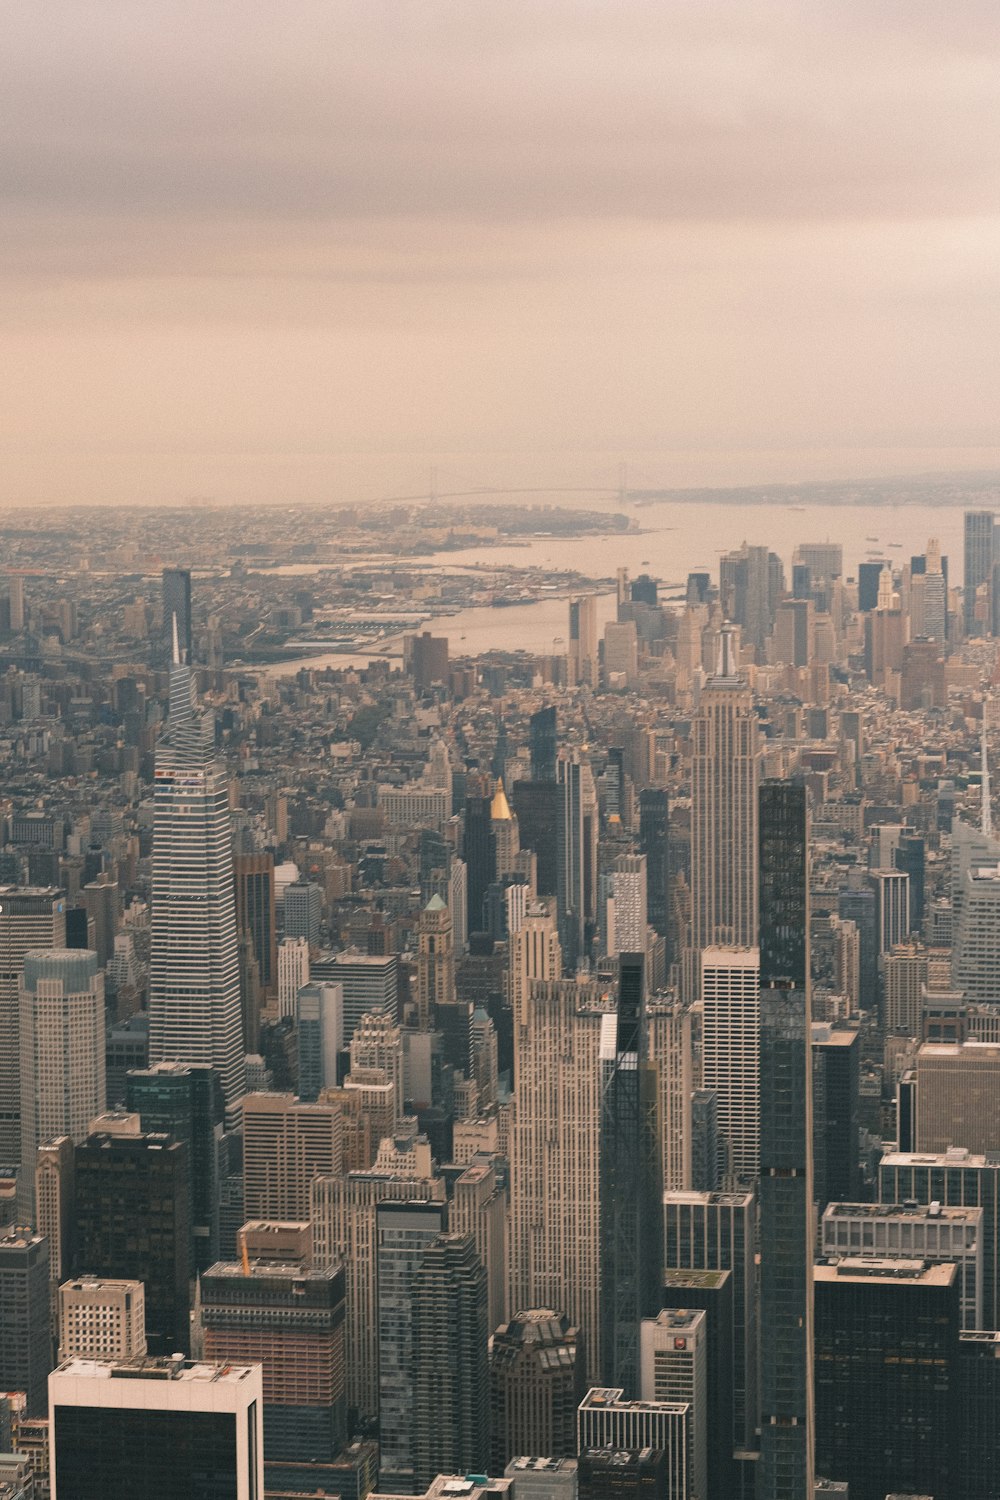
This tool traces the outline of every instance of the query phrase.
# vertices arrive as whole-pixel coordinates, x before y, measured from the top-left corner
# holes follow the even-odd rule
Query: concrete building
[[[106,1279],[82,1277],[64,1283],[60,1289],[59,1349],[58,1356],[60,1363],[71,1358],[127,1359],[146,1355],[147,1349],[145,1327],[145,1292],[142,1283],[134,1280]]]
[[[22,887],[6,885],[0,888],[0,1162],[14,1164],[21,1160],[21,1118],[20,983],[26,954],[32,950],[65,948],[66,938],[66,893],[58,887]]]
[[[686,1402],[689,1406],[687,1463],[689,1492],[693,1500],[708,1496],[709,1395],[709,1344],[708,1319],[704,1310],[666,1308],[654,1319],[643,1319],[640,1332],[641,1366],[640,1399],[649,1402]]]
[[[955,1263],[959,1288],[961,1328],[975,1331],[984,1327],[983,1290],[983,1208],[946,1206],[936,1203],[925,1205],[845,1203],[830,1203],[823,1215],[820,1228],[821,1257],[831,1263],[841,1259],[890,1261],[897,1260],[920,1260],[928,1264]]]
[[[582,1341],[565,1316],[548,1309],[525,1310],[497,1328],[491,1342],[490,1377],[491,1384],[492,1472],[507,1472],[506,1466],[526,1451],[554,1459],[573,1456],[576,1451],[576,1411],[584,1393]]]
[[[733,1182],[752,1182],[758,1174],[760,1157],[760,962],[758,949],[709,946],[701,952],[702,1040],[702,1086],[716,1093],[719,1131],[728,1145],[728,1171]]]
[[[512,1124],[511,1304],[522,1307],[554,1307],[564,1310],[585,1341],[588,1376],[600,1369],[600,1203],[601,1047],[603,1031],[614,1022],[604,991],[596,984],[567,981],[532,981],[514,1023],[516,1094]]]
[[[416,1200],[444,1202],[445,1190],[444,1180],[435,1175],[429,1142],[415,1133],[401,1133],[388,1142],[371,1170],[314,1179],[311,1192],[314,1264],[321,1267],[344,1265],[346,1273],[346,1350],[349,1410],[371,1420],[378,1416],[379,1404],[376,1207],[380,1203]]]
[[[1000,1151],[1000,1047],[973,1041],[958,1044],[928,1043],[918,1049],[916,1066],[917,1096],[916,1147],[919,1152],[940,1152],[954,1146],[963,1147],[974,1153]]]
[[[335,1106],[321,1103],[304,1103],[292,1094],[256,1093],[245,1097],[243,1111],[244,1206],[246,1217],[283,1220],[308,1219],[312,1179],[342,1170],[342,1145],[340,1112]]]
[[[318,1463],[332,1462],[342,1447],[346,1433],[346,1377],[344,1311],[345,1277],[343,1269],[314,1270],[275,1261],[250,1261],[214,1264],[200,1280],[200,1312],[205,1358],[221,1364],[260,1363],[263,1373],[265,1461],[300,1460]]]
[[[46,1408],[46,1380],[52,1364],[51,1353],[49,1297],[49,1260],[47,1239],[26,1226],[11,1226],[0,1231],[0,1388],[6,1391],[22,1391],[26,1398],[26,1412],[32,1416],[42,1415]]]
[[[732,631],[723,630],[718,669],[704,690],[692,726],[691,906],[691,945],[696,955],[709,946],[749,948],[757,944],[757,797],[759,736],[750,687],[738,673]]]
[[[593,1449],[609,1449],[634,1453],[647,1449],[663,1453],[666,1460],[667,1494],[675,1500],[691,1495],[687,1457],[689,1451],[688,1430],[692,1410],[688,1402],[626,1401],[618,1388],[591,1388],[578,1408],[578,1453]]]
[[[20,1153],[19,1206],[26,1221],[35,1222],[35,1170],[38,1148],[44,1143],[66,1134],[77,1144],[87,1137],[90,1121],[105,1109],[105,1028],[104,980],[93,951],[79,949],[33,949],[26,952],[20,988],[21,1149]]]

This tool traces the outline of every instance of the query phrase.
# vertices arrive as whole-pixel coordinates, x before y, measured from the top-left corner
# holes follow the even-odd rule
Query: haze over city
[[[1000,258],[995,127],[1000,99],[1000,17],[994,4],[645,4],[630,0],[548,0],[544,3],[292,3],[277,7],[55,2],[5,16],[2,298],[4,326],[3,504],[356,500],[424,490],[436,463],[476,485],[610,485],[621,458],[662,488],[991,469],[997,465],[997,301]]]

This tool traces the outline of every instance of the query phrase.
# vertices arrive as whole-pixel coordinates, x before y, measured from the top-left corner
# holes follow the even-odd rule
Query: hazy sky
[[[0,501],[344,499],[424,489],[433,463],[441,484],[605,483],[624,457],[641,483],[717,484],[1000,464],[1000,9],[995,0],[529,0],[83,0],[5,6],[0,72],[2,391],[0,416]]]

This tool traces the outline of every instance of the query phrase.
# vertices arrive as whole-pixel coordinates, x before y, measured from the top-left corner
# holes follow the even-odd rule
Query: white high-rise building
[[[522,1009],[527,995],[527,988],[531,980],[555,980],[562,976],[562,956],[556,919],[544,904],[538,903],[530,907],[517,929],[511,932],[509,943],[508,971],[509,1001],[515,1020]]]
[[[105,1107],[105,1014],[103,973],[98,970],[96,952],[82,949],[38,949],[26,953],[20,991],[21,1141],[19,1187],[19,1206],[26,1222],[35,1223],[35,1171],[39,1146],[66,1134],[78,1145],[89,1133],[90,1123]]]
[[[647,944],[647,860],[644,854],[625,854],[618,857],[608,876],[610,890],[606,900],[605,920],[606,924],[606,952],[610,957],[622,953],[645,953]]]
[[[177,646],[170,677],[170,705],[167,732],[157,749],[155,770],[151,953],[149,1005],[150,1062],[175,1061],[210,1064],[220,1072],[229,1123],[234,1123],[246,1087],[228,781],[224,766],[215,756],[212,720],[198,712],[194,671],[180,661]]]
[[[294,1016],[298,991],[310,982],[310,955],[308,939],[303,936],[284,938],[278,945],[277,951],[278,997],[278,1011],[282,1018]]]
[[[758,941],[757,804],[759,734],[750,688],[737,671],[731,630],[722,630],[719,671],[706,685],[692,727],[691,901],[691,944],[695,954],[708,946],[749,947]],[[696,976],[696,960],[688,970],[691,980]]]
[[[511,1136],[511,1307],[552,1307],[564,1310],[574,1326],[584,1331],[588,1376],[601,1369],[599,1190],[602,1034],[612,1035],[616,1017],[606,992],[597,983],[531,980],[514,1016],[515,1093]]]
[[[31,949],[60,948],[65,945],[65,891],[56,888],[0,886],[0,1162],[13,1163],[20,1159],[21,1141],[20,1105],[21,1092],[19,1027],[20,1023],[20,983],[25,955]]]
[[[569,635],[567,655],[567,681],[570,686],[584,684],[594,687],[597,683],[597,665],[598,661],[597,638],[596,596],[590,595],[571,600],[569,606]]]
[[[708,1416],[708,1320],[705,1310],[666,1308],[654,1319],[644,1319],[640,1326],[640,1399],[646,1402],[689,1403],[688,1438],[688,1479],[691,1497],[707,1500]]]
[[[702,1087],[716,1093],[718,1126],[729,1147],[729,1172],[736,1181],[753,1181],[759,1170],[760,1127],[760,1028],[759,951],[755,946],[742,948],[715,946],[704,949],[701,960],[702,1030]]]

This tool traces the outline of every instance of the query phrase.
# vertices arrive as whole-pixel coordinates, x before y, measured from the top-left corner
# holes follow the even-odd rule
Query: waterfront
[[[381,565],[408,571],[539,567],[557,579],[561,571],[574,570],[594,580],[611,579],[619,566],[626,566],[633,577],[646,571],[660,580],[664,598],[683,591],[688,572],[705,570],[717,581],[720,554],[745,542],[767,545],[782,557],[788,574],[795,546],[804,542],[832,541],[843,545],[845,575],[855,577],[857,564],[871,554],[886,557],[896,568],[932,536],[939,538],[952,582],[961,581],[963,512],[958,507],[915,504],[871,506],[720,503],[670,500],[630,508],[642,531],[614,536],[565,538],[538,536],[523,544],[437,553],[406,560],[378,558]],[[421,627],[448,636],[452,656],[473,655],[492,649],[544,653],[566,650],[567,602],[564,596],[504,609],[475,608],[433,619]],[[376,657],[402,658],[401,631],[381,643],[382,650],[365,649],[359,653],[327,652],[278,663],[258,671],[261,676],[289,675],[303,665],[318,667],[359,666]],[[608,591],[598,599],[598,630],[614,615],[614,595]],[[294,573],[316,572],[307,565],[294,565]]]

